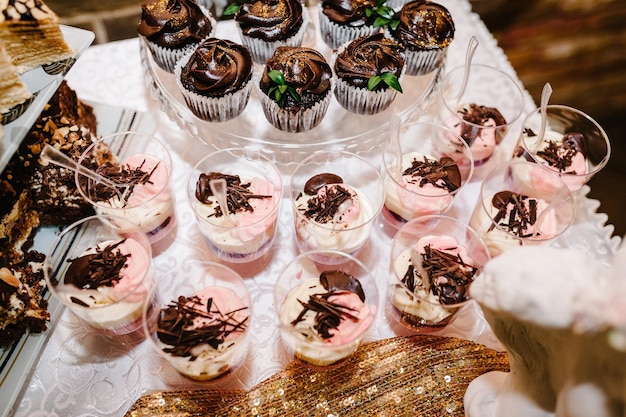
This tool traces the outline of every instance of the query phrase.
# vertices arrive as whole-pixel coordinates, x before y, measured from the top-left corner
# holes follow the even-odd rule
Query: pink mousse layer
[[[109,293],[110,298],[114,301],[123,300],[130,302],[136,302],[141,301],[146,298],[148,287],[142,283],[150,267],[151,259],[148,253],[140,243],[133,239],[127,238],[124,242],[117,247],[121,253],[125,255],[129,254],[125,266],[120,273],[120,280],[115,283]],[[115,241],[107,241],[98,245],[98,248],[103,248],[109,245],[116,243]],[[88,250],[85,254],[94,252]]]
[[[233,290],[224,287],[214,286],[197,291],[194,295],[200,299],[201,306],[195,303],[189,303],[189,306],[197,310],[207,312],[208,299],[212,299],[211,311],[216,313],[206,317],[196,317],[193,322],[194,323],[191,329],[197,329],[213,325],[218,321],[224,318],[225,315],[237,310],[232,317],[235,321],[242,322],[246,320],[249,314],[249,309],[246,309],[244,303],[236,294]],[[242,336],[243,332],[239,331],[234,331],[225,336],[225,341],[232,341],[236,340]],[[218,315],[217,311],[221,312]]]
[[[349,292],[342,293],[330,296],[328,300],[333,303],[341,305],[351,309],[351,315],[356,317],[354,319],[344,314],[342,319],[338,327],[330,331],[332,338],[324,339],[324,343],[333,346],[346,344],[351,342],[358,338],[368,327],[372,320],[370,313],[369,307],[362,302],[357,294]]]
[[[140,154],[136,154],[129,157],[124,163],[130,169],[135,169],[140,167],[143,172],[151,172],[150,180],[144,184],[139,184],[133,187],[133,191],[128,200],[128,207],[134,207],[152,199],[158,195],[160,201],[172,199],[169,187],[169,171],[164,163],[157,158],[148,155]]]

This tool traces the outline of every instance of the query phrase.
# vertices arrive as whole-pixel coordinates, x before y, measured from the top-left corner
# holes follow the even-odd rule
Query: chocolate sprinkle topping
[[[433,186],[447,190],[451,192],[457,190],[461,185],[461,176],[460,171],[456,163],[450,157],[443,157],[439,160],[430,160],[425,155],[422,162],[414,158],[410,167],[403,171],[402,176],[410,175],[415,178],[419,178],[419,186],[422,187],[427,184],[432,184]]]
[[[247,307],[224,313],[214,306],[212,297],[208,299],[206,308],[202,308],[203,304],[198,296],[187,297],[181,296],[160,311],[158,322],[157,336],[162,343],[172,346],[163,349],[164,352],[181,357],[189,357],[192,361],[197,358],[192,353],[193,348],[202,344],[207,344],[217,350],[231,333],[245,331],[249,315],[240,321],[235,318],[236,313],[247,309]],[[207,323],[198,328],[192,328],[195,318],[205,318]]]
[[[307,201],[307,207],[303,213],[306,217],[312,219],[317,222],[322,224],[331,222],[339,211],[342,203],[351,200],[352,196],[349,190],[339,185],[329,186],[331,185],[324,185],[326,191],[324,195],[313,197]]]
[[[533,236],[533,233],[528,231],[529,226],[534,225],[537,219],[537,200],[524,195],[519,194],[509,191],[501,191],[493,196],[492,205],[499,210],[493,220],[504,229],[520,237],[524,238]],[[490,232],[496,225],[492,224],[489,230]]]
[[[76,258],[68,260],[70,265],[65,275],[65,283],[70,284],[82,289],[96,289],[103,286],[111,287],[120,280],[121,270],[126,267],[127,259],[132,256],[129,254],[122,254],[118,247],[127,240],[123,239],[113,244],[109,245],[102,249],[97,248],[95,253],[89,254]]]
[[[195,195],[198,200],[205,204],[213,204],[209,197],[213,196],[210,185],[211,181],[218,179],[225,179],[227,184],[227,205],[230,213],[241,211],[246,211],[253,212],[254,210],[249,200],[254,199],[259,199],[272,198],[272,195],[265,195],[253,194],[249,189],[251,182],[241,184],[240,176],[224,174],[216,172],[211,172],[207,174],[201,173],[197,182]],[[223,211],[218,205],[214,210],[214,217],[220,217],[223,215]]]
[[[351,313],[355,311],[351,308],[327,300],[332,296],[348,293],[356,293],[363,302],[365,299],[365,295],[359,281],[352,276],[341,271],[334,270],[323,272],[320,276],[320,283],[328,292],[320,294],[312,294],[307,302],[298,300],[303,308],[296,319],[291,322],[292,327],[303,320],[304,316],[308,311],[312,311],[316,313],[314,320],[314,328],[323,340],[334,336],[329,332],[333,329],[337,329],[342,320],[348,319],[356,321],[359,319]]]

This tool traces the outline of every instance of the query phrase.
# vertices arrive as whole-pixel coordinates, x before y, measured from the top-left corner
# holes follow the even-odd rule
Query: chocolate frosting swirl
[[[211,20],[194,0],[149,0],[142,3],[142,13],[137,29],[138,33],[159,46],[170,48],[178,48],[197,43],[210,35],[213,28]]]
[[[408,49],[413,50],[428,50],[445,48],[451,43],[454,37],[455,29],[454,23],[449,12],[444,6],[429,1],[417,0],[408,3],[404,5],[398,14],[399,24],[395,31],[393,31],[393,36]]]
[[[387,38],[381,33],[362,37],[356,39],[349,43],[345,49],[337,55],[335,66],[335,74],[344,81],[358,88],[367,88],[369,78],[373,76],[378,76],[387,72],[392,73],[399,78],[404,66],[403,47],[392,39]],[[381,83],[376,88],[381,89],[387,88],[387,84]]]
[[[283,40],[292,36],[297,33],[303,23],[303,7],[299,0],[255,0],[243,2],[235,16],[235,20],[244,35],[254,38],[270,41]]]
[[[266,63],[260,83],[261,91],[267,93],[272,85],[272,82],[268,75],[268,71],[275,70],[281,71],[284,75],[286,84],[294,88],[302,100],[298,103],[288,101],[289,107],[299,106],[310,107],[326,96],[331,86],[332,70],[321,53],[311,48],[300,47],[279,46],[274,54]]]
[[[239,90],[251,79],[253,71],[253,63],[249,50],[244,46],[229,40],[223,39],[209,38],[201,43],[192,54],[187,64],[181,70],[181,82],[186,89],[204,96],[213,97],[220,97]]]
[[[361,26],[372,23],[373,18],[366,18],[366,10],[375,8],[377,4],[377,0],[324,0],[322,3],[322,11],[330,20],[339,24],[354,26]]]

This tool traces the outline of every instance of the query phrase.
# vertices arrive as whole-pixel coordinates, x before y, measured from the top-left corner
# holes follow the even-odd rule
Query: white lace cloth
[[[252,344],[246,364],[234,374],[216,382],[194,383],[181,376],[153,352],[148,342],[110,339],[84,328],[69,311],[65,310],[52,330],[42,354],[16,403],[15,416],[122,416],[139,396],[155,390],[230,388],[250,388],[280,370],[291,360],[282,349],[276,324],[272,293],[273,282],[280,270],[296,254],[289,201],[285,200],[282,208],[278,236],[272,252],[272,259],[259,273],[251,274],[241,271],[247,281],[255,312],[252,323]],[[145,88],[137,39],[92,46],[87,50],[67,76],[67,81],[84,101],[125,107],[154,114],[157,124],[155,133],[170,145],[174,159],[178,227],[171,243],[153,258],[157,279],[170,280],[188,258],[211,258],[197,227],[184,192],[188,173],[197,159],[212,150],[184,133],[160,111]],[[495,65],[517,77],[505,56],[478,16],[471,12],[469,1],[464,0],[441,0],[442,4],[449,8],[456,23],[456,38],[449,50],[448,65],[452,67],[463,63],[466,46],[471,36],[475,35],[481,43],[473,62]],[[612,228],[605,225],[607,216],[595,213],[599,203],[586,198],[583,191],[578,199],[578,215],[575,225],[555,245],[575,245],[606,260],[616,249],[620,239],[611,238]],[[499,346],[475,305],[471,304],[442,334],[471,339],[495,348]],[[384,296],[387,281],[391,233],[382,226],[375,227],[366,251],[360,258],[366,261],[379,281],[380,291]],[[479,182],[475,181],[459,195],[449,214],[466,221],[476,200]],[[385,338],[403,334],[402,330],[391,328],[382,307],[368,340]],[[509,155],[514,143],[503,144],[501,155]],[[527,110],[536,106],[527,94]]]

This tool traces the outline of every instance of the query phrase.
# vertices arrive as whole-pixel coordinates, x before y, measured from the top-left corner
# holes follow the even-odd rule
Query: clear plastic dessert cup
[[[297,244],[301,252],[316,250],[338,251],[356,255],[368,240],[374,222],[382,208],[384,200],[383,183],[377,168],[363,158],[348,151],[319,151],[306,158],[297,165],[292,174],[289,186],[294,215],[294,225]],[[330,256],[317,261],[332,263],[339,262],[343,259]]]
[[[425,215],[442,214],[451,206],[458,192],[470,181],[473,171],[473,159],[468,144],[452,131],[441,125],[424,122],[418,122],[400,125],[397,133],[393,131],[383,147],[383,156],[382,173],[384,184],[385,200],[382,212],[384,219],[395,228],[399,228],[408,221]]]
[[[274,289],[274,301],[278,317],[278,323],[283,344],[288,352],[308,364],[321,367],[336,365],[348,358],[357,350],[374,321],[379,308],[379,295],[374,279],[366,266],[354,257],[338,251],[311,251],[302,253],[286,266],[277,279]],[[343,259],[340,265],[320,264],[314,260],[320,257],[324,258],[330,256]]]
[[[89,168],[109,180],[111,185],[88,177],[78,170],[75,175],[77,187],[82,196],[94,206],[96,213],[123,217],[128,219],[146,233],[151,244],[161,241],[175,226],[175,203],[171,185],[172,162],[168,149],[162,142],[153,136],[142,132],[119,132],[102,138],[86,149],[79,159],[78,163]]]
[[[468,143],[472,152],[476,169],[489,161],[496,151],[497,147],[512,130],[512,126],[521,115],[524,109],[524,97],[522,88],[512,77],[502,70],[494,67],[478,64],[471,64],[465,91],[459,96],[462,87],[465,70],[465,66],[456,67],[449,71],[442,79],[439,97],[440,102],[437,117],[437,122],[452,129]],[[511,133],[517,138],[518,131]]]
[[[560,174],[563,180],[573,192],[577,191],[607,164],[610,158],[611,148],[608,136],[602,127],[593,119],[583,112],[571,107],[560,105],[548,105],[546,110],[544,135],[541,135],[543,114],[540,108],[526,115],[522,128],[522,132],[512,157],[546,165]]]
[[[233,148],[218,151],[206,156],[196,164],[189,178],[187,186],[188,199],[197,221],[198,225],[210,248],[219,259],[234,263],[241,263],[253,261],[261,257],[270,250],[275,237],[279,212],[279,207],[283,192],[281,174],[275,165],[255,149]],[[218,188],[221,180],[224,189],[227,211],[221,205]]]
[[[153,292],[154,282],[151,246],[146,235],[134,224],[123,218],[104,215],[95,215],[75,222],[62,231],[55,240],[47,254],[44,263],[44,274],[48,287],[54,296],[66,306],[83,322],[89,327],[113,335],[141,334],[142,322],[142,313],[144,305],[148,306],[145,318],[149,320],[154,318],[156,303]]]
[[[499,164],[486,175],[481,185],[478,200],[471,216],[469,224],[481,237],[489,248],[491,257],[495,257],[507,250],[520,245],[534,245],[547,244],[565,232],[573,222],[575,213],[575,205],[571,191],[562,179],[556,172],[541,164],[517,160]]]
[[[190,259],[183,263],[179,271],[175,271],[171,279],[158,282],[156,289],[159,302],[157,320],[145,321],[144,332],[155,352],[181,374],[191,379],[204,381],[218,378],[233,372],[245,361],[249,346],[249,329],[252,310],[252,303],[244,280],[233,270],[219,263]],[[148,315],[151,307],[147,305],[143,315]]]
[[[444,329],[471,299],[469,290],[475,276],[490,258],[489,250],[476,232],[468,226],[454,218],[440,215],[429,215],[412,220],[402,226],[395,235],[392,244],[389,283],[386,298],[387,317],[414,333],[430,333]]]

